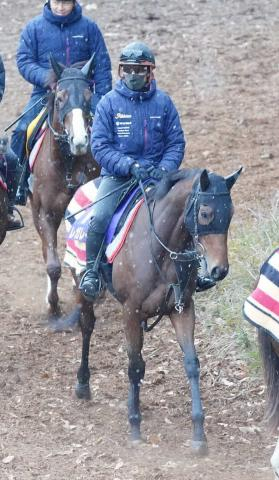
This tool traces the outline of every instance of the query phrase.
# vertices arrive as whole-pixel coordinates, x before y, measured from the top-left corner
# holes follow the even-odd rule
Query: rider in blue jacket
[[[44,6],[43,13],[30,21],[21,33],[20,41],[17,53],[17,65],[20,73],[33,87],[31,98],[25,110],[31,109],[19,122],[12,136],[12,147],[22,163],[24,159],[26,130],[29,123],[41,111],[44,100],[40,101],[41,97],[46,94],[51,85],[47,85],[50,67],[49,62],[50,53],[52,53],[56,60],[64,65],[69,66],[77,62],[87,62],[95,53],[94,60],[95,64],[92,79],[93,94],[92,99],[92,112],[94,113],[97,104],[101,97],[111,90],[111,61],[102,34],[97,24],[82,14],[82,8],[76,0],[48,0]],[[18,203],[24,203],[24,199],[18,198]]]
[[[172,101],[168,95],[157,88],[154,76],[155,58],[148,46],[140,42],[134,42],[125,47],[120,56],[119,69],[120,79],[113,90],[105,95],[99,103],[96,110],[91,141],[93,155],[102,168],[102,179],[95,202],[89,227],[86,245],[86,254],[87,258],[86,271],[81,281],[80,288],[85,298],[92,300],[97,296],[100,290],[100,280],[98,270],[98,253],[103,246],[104,237],[114,211],[127,185],[129,178],[143,180],[150,177],[159,181],[166,173],[178,170],[184,156],[185,142],[178,113]],[[106,196],[102,201],[97,200]]]
[[[14,230],[22,227],[22,222],[14,218],[14,206],[16,191],[15,182],[18,178],[20,173],[18,167],[17,156],[14,154],[9,146],[7,137],[3,138],[0,138],[0,172],[5,179],[7,185],[8,201],[9,199],[8,210],[8,219],[7,230]],[[3,97],[5,89],[5,70],[3,62],[0,55],[0,103]]]

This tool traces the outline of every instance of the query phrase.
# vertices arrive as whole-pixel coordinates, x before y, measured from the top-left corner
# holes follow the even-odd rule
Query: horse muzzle
[[[220,281],[224,279],[227,275],[229,270],[229,266],[216,266],[212,268],[210,272],[210,277],[215,281]]]
[[[71,153],[76,156],[78,156],[85,155],[88,151],[89,141],[89,137],[86,133],[83,138],[79,138],[73,137],[75,136],[70,137],[69,141]]]

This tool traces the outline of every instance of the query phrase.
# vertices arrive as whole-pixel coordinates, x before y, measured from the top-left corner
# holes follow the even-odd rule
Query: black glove
[[[150,172],[149,176],[156,180],[161,180],[167,173],[168,172],[164,169],[160,167],[154,167]]]
[[[130,172],[133,177],[138,181],[140,180],[144,180],[149,176],[148,173],[144,167],[142,167],[137,163],[133,163],[131,167],[130,168]]]

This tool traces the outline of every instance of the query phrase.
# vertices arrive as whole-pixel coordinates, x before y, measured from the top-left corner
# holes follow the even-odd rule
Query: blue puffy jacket
[[[1,102],[4,93],[5,87],[5,70],[3,62],[1,56],[0,57],[0,100]]]
[[[101,32],[96,23],[82,15],[82,7],[76,2],[74,8],[70,14],[66,16],[59,16],[54,14],[46,4],[43,10],[43,14],[36,17],[29,22],[22,32],[17,53],[17,65],[20,72],[27,81],[34,85],[33,95],[39,93],[43,94],[46,90],[45,86],[50,68],[49,59],[50,52],[61,63],[68,66],[76,62],[87,61],[95,52],[95,70],[93,76],[95,87],[95,98],[93,103],[97,104],[98,100],[111,89],[111,64],[109,55]]]
[[[131,165],[136,161],[147,168],[153,166],[163,167],[168,171],[174,171],[178,169],[184,156],[185,144],[184,136],[177,110],[169,96],[161,90],[157,89],[155,79],[151,83],[150,91],[144,92],[135,92],[128,88],[121,79],[112,91],[105,95],[98,104],[96,111],[91,138],[91,146],[94,157],[101,166],[104,175],[128,176]]]

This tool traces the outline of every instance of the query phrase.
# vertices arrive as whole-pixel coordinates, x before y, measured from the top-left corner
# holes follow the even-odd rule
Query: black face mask
[[[185,210],[184,221],[187,229],[193,237],[196,236],[203,236],[211,234],[223,234],[227,232],[230,224],[233,212],[233,206],[229,190],[227,189],[225,181],[220,190],[221,191],[205,192],[201,191],[199,184],[190,197],[188,204]],[[201,225],[199,222],[199,213],[201,205],[211,207],[211,211],[213,212],[213,219],[206,225]]]
[[[124,82],[128,88],[134,91],[141,91],[145,89],[147,82],[147,80],[146,75],[137,74],[133,73],[129,74],[126,73],[124,77]]]

